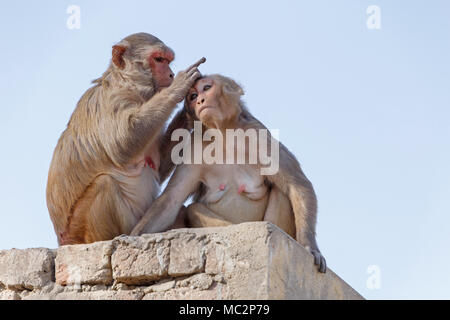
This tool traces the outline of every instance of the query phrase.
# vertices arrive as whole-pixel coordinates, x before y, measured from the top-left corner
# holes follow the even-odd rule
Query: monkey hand
[[[314,264],[318,266],[319,272],[324,273],[326,272],[326,261],[325,259],[319,250],[316,250],[310,249],[311,254],[314,256]]]
[[[180,103],[185,97],[189,90],[194,84],[197,79],[201,77],[201,74],[198,69],[198,66],[206,61],[204,57],[198,61],[194,64],[183,71],[180,71],[176,76],[173,82],[168,89],[171,95],[177,103]]]

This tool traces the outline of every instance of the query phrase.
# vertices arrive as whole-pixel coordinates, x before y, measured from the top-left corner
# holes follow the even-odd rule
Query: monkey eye
[[[155,61],[160,62],[160,63],[164,61],[164,58],[160,57],[155,57],[155,59],[154,57]]]
[[[192,93],[194,94],[191,94],[189,98],[191,102],[192,101],[196,99],[198,95],[196,93]]]
[[[211,85],[205,85],[203,89],[205,91],[209,90],[211,87]]]

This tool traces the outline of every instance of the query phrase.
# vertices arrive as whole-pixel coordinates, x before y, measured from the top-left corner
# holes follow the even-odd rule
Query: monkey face
[[[149,34],[143,33],[138,33],[125,38],[119,43],[113,46],[112,55],[112,62],[118,70],[123,70],[127,73],[134,74],[138,73],[142,75],[144,73],[148,74],[148,68],[151,72],[150,75],[157,90],[170,86],[174,78],[174,74],[168,65],[174,60],[174,52],[159,39]],[[136,69],[136,65],[142,66],[147,70]]]
[[[174,55],[172,51],[167,47],[163,47],[151,51],[148,58],[149,65],[151,69],[154,80],[159,90],[160,89],[170,86],[174,78],[174,74],[171,69],[169,65],[174,60]]]
[[[209,77],[205,77],[197,81],[193,87],[190,90],[187,96],[189,109],[193,111],[199,120],[206,124],[212,120],[215,122],[220,122],[223,118],[223,113],[222,106],[220,102],[220,87],[213,79]]]
[[[189,113],[202,122],[207,128],[231,128],[233,122],[237,121],[239,114],[242,112],[240,98],[244,93],[241,87],[231,79],[217,74],[213,74],[199,79],[190,90],[186,96],[185,107]]]

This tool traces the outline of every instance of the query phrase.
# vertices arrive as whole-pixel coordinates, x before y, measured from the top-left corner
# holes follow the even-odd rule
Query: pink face
[[[222,116],[222,110],[220,109],[219,94],[219,89],[212,78],[205,77],[197,81],[193,87],[189,91],[187,96],[189,109],[194,111],[197,117],[200,121],[205,122],[204,120],[211,118],[220,119]]]
[[[170,86],[173,81],[174,75],[169,65],[174,59],[174,54],[169,50],[158,49],[150,54],[149,59],[149,64],[152,71],[152,74],[158,88],[161,89]]]

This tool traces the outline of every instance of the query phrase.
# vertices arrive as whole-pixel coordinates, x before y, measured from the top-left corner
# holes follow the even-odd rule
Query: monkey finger
[[[320,265],[320,261],[321,253],[316,250],[310,250],[310,251],[314,258],[314,264],[316,265]]]
[[[193,84],[199,79],[203,76],[202,75],[200,71],[196,70],[196,71],[191,73],[188,78],[191,83],[192,81],[192,85]]]
[[[199,71],[197,68],[193,68],[186,72],[187,77],[189,77],[196,72],[200,72]]]
[[[326,261],[325,259],[319,251],[315,250],[311,250],[312,255],[313,253],[314,259],[314,264],[318,266],[318,268],[319,272],[324,273],[326,272]]]
[[[320,254],[318,252],[314,251],[313,253],[314,257],[314,264],[320,266]]]
[[[196,72],[192,74],[189,78],[189,80],[192,84],[196,82],[195,81],[202,77],[201,73],[198,71],[196,71]]]
[[[201,58],[201,59],[186,69],[186,72],[192,71],[190,70],[196,68],[199,66],[203,63],[206,62],[206,58],[204,57]]]
[[[322,255],[321,260],[321,262],[319,270],[321,273],[325,273],[327,268],[326,263],[326,261],[324,257]]]

